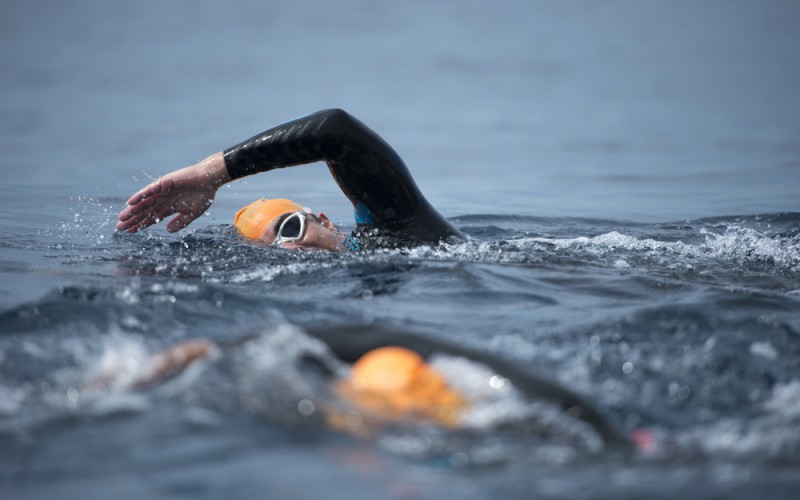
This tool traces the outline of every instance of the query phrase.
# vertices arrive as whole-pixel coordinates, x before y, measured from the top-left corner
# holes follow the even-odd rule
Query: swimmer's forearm
[[[230,178],[236,179],[257,173],[285,167],[321,161],[335,160],[342,155],[349,139],[348,135],[353,128],[351,124],[356,120],[344,111],[337,109],[327,109],[280,124],[225,150],[224,158]]]

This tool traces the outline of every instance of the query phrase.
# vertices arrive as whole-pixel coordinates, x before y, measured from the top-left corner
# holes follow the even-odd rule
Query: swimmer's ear
[[[320,212],[317,217],[321,220],[322,225],[330,229],[336,229],[335,226],[328,218],[324,213]]]

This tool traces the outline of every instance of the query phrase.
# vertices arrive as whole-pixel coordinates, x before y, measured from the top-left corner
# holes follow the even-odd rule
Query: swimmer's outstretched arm
[[[373,131],[343,110],[329,109],[281,124],[211,157],[198,164],[172,173],[146,187],[128,201],[129,207],[120,213],[118,229],[133,232],[153,224],[174,213],[180,214],[166,226],[171,232],[181,229],[204,212],[212,202],[217,189],[226,182],[261,172],[324,160],[337,183],[353,205],[361,223],[402,231],[428,242],[461,235],[424,198],[399,155]]]
[[[193,363],[211,356],[217,347],[214,343],[207,339],[196,339],[187,341],[171,346],[163,351],[150,357],[141,370],[130,382],[129,387],[137,388],[144,388],[158,382],[164,381],[180,374]],[[118,385],[124,374],[121,369],[112,369],[94,376],[84,384],[83,389],[94,390],[107,389]]]

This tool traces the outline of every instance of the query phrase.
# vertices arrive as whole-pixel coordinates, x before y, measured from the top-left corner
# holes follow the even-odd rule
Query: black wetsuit
[[[355,234],[367,235],[371,230],[388,231],[405,242],[416,243],[437,243],[454,238],[463,238],[462,234],[434,209],[421,193],[401,158],[387,143],[372,130],[343,110],[329,109],[281,124],[224,151],[225,164],[232,179],[280,168],[320,161],[325,161],[338,185],[353,204],[358,229]],[[359,242],[348,239],[349,246],[355,250]]]

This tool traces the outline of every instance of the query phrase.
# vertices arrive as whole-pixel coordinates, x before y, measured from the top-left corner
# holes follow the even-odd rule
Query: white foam
[[[735,225],[729,225],[721,233],[704,227],[698,231],[705,239],[700,243],[686,243],[682,241],[663,241],[652,238],[638,238],[615,230],[595,236],[583,236],[571,238],[536,237],[520,237],[505,241],[480,241],[472,239],[456,243],[436,246],[424,246],[394,251],[413,259],[436,260],[475,260],[502,263],[529,263],[541,262],[553,251],[583,252],[599,257],[611,257],[610,264],[623,270],[636,265],[630,257],[642,257],[674,267],[693,269],[695,262],[746,263],[766,264],[794,272],[800,272],[800,245],[796,238],[772,237],[755,230]],[[633,255],[619,255],[622,251]]]
[[[794,380],[785,384],[776,384],[773,388],[772,397],[763,404],[767,409],[776,414],[784,417],[788,419],[795,419],[800,418],[800,380]]]
[[[324,392],[314,377],[309,377],[303,370],[301,359],[307,356],[319,360],[329,369],[340,376],[346,373],[343,363],[333,356],[326,344],[317,339],[310,337],[296,327],[289,324],[281,324],[265,329],[260,336],[247,342],[240,351],[235,354],[236,383],[238,387],[238,395],[244,407],[252,412],[280,419],[290,419],[303,414],[298,406],[302,400],[306,399],[313,403]],[[283,407],[275,404],[282,401]]]
[[[777,237],[771,238],[755,230],[734,225],[729,227],[721,234],[714,233],[704,228],[700,232],[706,236],[706,241],[703,247],[711,252],[715,257],[728,259],[741,262],[752,261],[760,261],[773,262],[779,267],[796,271],[800,270],[800,245],[790,239]]]
[[[278,277],[286,275],[297,275],[305,273],[319,272],[322,269],[326,269],[336,266],[336,262],[331,261],[325,262],[318,261],[316,262],[307,262],[284,264],[279,265],[271,264],[265,264],[248,271],[242,271],[231,277],[230,283],[246,283],[256,281],[270,282]]]
[[[767,457],[794,457],[800,447],[800,434],[797,430],[800,426],[800,379],[783,384],[775,384],[771,397],[763,403],[764,414],[746,420],[739,418],[726,418],[709,425],[695,429],[679,437],[679,441],[690,447],[692,442],[696,442],[707,454],[728,458]]]
[[[89,361],[85,371],[87,381],[102,381],[104,386],[110,390],[121,390],[130,388],[137,379],[142,374],[150,359],[150,355],[145,348],[142,340],[134,337],[119,335],[111,335],[105,342],[105,347],[99,358]]]
[[[615,231],[608,232],[594,237],[558,238],[521,238],[509,242],[520,250],[527,248],[538,248],[534,245],[546,245],[558,249],[581,250],[600,256],[621,250],[641,253],[645,256],[672,256],[696,259],[711,259],[724,261],[765,263],[793,271],[800,271],[800,246],[791,239],[779,237],[770,237],[752,229],[733,225],[726,228],[723,233],[717,233],[705,228],[700,229],[700,233],[706,237],[702,244],[688,244],[681,241],[662,241],[650,238],[638,238]],[[625,267],[631,264],[626,260],[617,258],[613,263],[618,267]]]
[[[752,355],[763,357],[767,359],[773,360],[778,358],[778,353],[774,347],[770,342],[755,342],[750,345],[749,351]]]
[[[556,238],[524,238],[516,241],[523,242],[528,241],[551,246],[562,249],[581,249],[600,254],[619,249],[629,250],[667,252],[678,254],[690,253],[692,247],[681,242],[665,242],[649,238],[641,239],[613,231],[592,237],[581,237],[560,239]]]
[[[571,441],[581,443],[589,450],[595,452],[602,449],[602,440],[589,427],[587,423],[567,417],[561,409],[545,402],[528,400],[513,386],[512,382],[498,375],[484,365],[464,358],[444,355],[435,355],[430,362],[432,367],[441,373],[453,388],[466,396],[469,401],[469,406],[459,418],[459,425],[466,429],[489,430],[506,425],[532,427],[543,433],[569,437]]]
[[[0,415],[12,416],[18,413],[29,393],[24,389],[20,387],[9,387],[4,385],[0,385]]]

